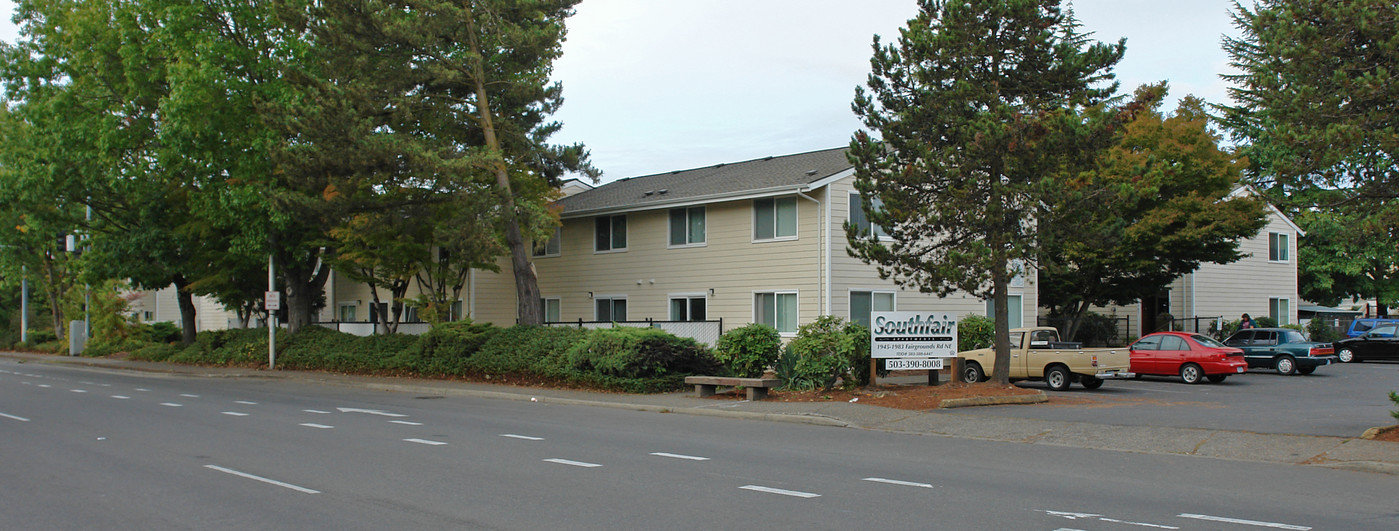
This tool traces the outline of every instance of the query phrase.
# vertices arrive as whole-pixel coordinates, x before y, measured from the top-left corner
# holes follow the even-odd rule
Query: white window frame
[[[548,258],[561,256],[562,227],[560,226],[555,228],[554,234],[541,245],[533,246],[531,254],[533,258]]]
[[[752,239],[753,243],[798,240],[800,230],[800,205],[795,195],[753,199],[751,204],[752,214]],[[773,201],[773,238],[759,238],[758,203],[762,201]],[[778,235],[777,230],[777,215],[778,211],[777,201],[792,200],[793,210],[793,226],[791,235]]]
[[[1010,299],[1019,299],[1020,312],[1008,312],[1008,328],[1024,328],[1024,293],[1007,294],[1008,304]],[[994,299],[988,298],[986,301],[986,313],[987,317],[994,320]]]
[[[1287,263],[1291,261],[1291,234],[1284,232],[1268,232],[1269,254],[1269,262],[1276,263]]]
[[[707,243],[707,209],[703,206],[671,208],[667,212],[667,233],[666,237],[667,247],[672,249],[679,248],[705,247]],[[678,244],[673,241],[675,217],[676,212],[680,212],[686,236],[686,242]],[[698,241],[690,241],[693,236],[690,231],[692,221],[692,213],[695,209],[699,211],[702,223]]]
[[[896,311],[897,307],[897,291],[886,289],[849,289],[847,293],[847,317],[852,322],[856,322],[856,317],[853,305],[856,293],[866,293],[870,294],[871,300],[870,311]],[[876,295],[884,295],[886,294],[890,296],[890,310],[875,310],[874,300]]]
[[[708,307],[708,297],[706,293],[700,292],[692,293],[675,293],[667,295],[667,308],[669,320],[674,321],[698,321],[707,320],[709,312]],[[692,318],[693,317],[690,304],[696,299],[703,300],[705,318],[697,320]],[[685,309],[686,314],[683,319],[676,318],[673,305],[676,300],[686,300]]]
[[[1282,326],[1291,324],[1291,316],[1293,310],[1290,297],[1269,297],[1269,316],[1273,318],[1277,321],[1278,326]],[[1279,308],[1279,303],[1286,308]]]
[[[591,302],[593,313],[593,320],[599,322],[604,322],[597,310],[598,301],[607,300],[613,301],[613,305],[610,309],[610,313],[615,313],[615,301],[623,301],[627,306],[627,312],[630,313],[630,305],[628,301],[628,296],[624,294],[619,294],[615,295],[596,295]],[[627,321],[627,315],[622,320],[612,319],[607,319],[611,322]]]
[[[626,252],[629,245],[629,225],[626,219],[627,214],[618,214],[616,215],[608,215],[596,216],[594,220],[593,241],[595,254]],[[597,238],[597,226],[598,220],[607,219],[609,245],[609,249],[599,249]],[[616,241],[615,231],[616,225],[613,219],[619,217],[623,219],[623,226],[622,237],[624,246],[619,247],[611,247]]]
[[[848,195],[848,211],[847,216],[852,225],[857,225],[855,218],[857,211],[863,219],[863,225],[868,225],[868,229],[871,235],[877,240],[882,238],[888,239],[887,231],[882,227],[869,220],[868,213],[864,210],[863,195],[857,191],[850,191]],[[879,205],[875,205],[874,208],[878,208],[882,205],[882,201]],[[856,226],[857,230],[865,227]]]
[[[767,290],[763,291],[754,291],[752,299],[753,307],[752,323],[758,323],[767,324],[778,330],[780,337],[795,337],[801,325],[800,312],[800,298],[798,290]],[[775,308],[774,322],[779,320],[776,314],[776,309],[780,307],[777,303],[778,301],[777,297],[787,295],[793,296],[795,300],[796,315],[793,316],[794,325],[792,331],[784,331],[779,328],[776,323],[763,323],[760,308],[759,297],[763,295],[773,295]]]
[[[554,297],[540,296],[541,312],[541,317],[546,322],[557,322],[561,321],[561,297]],[[550,320],[548,309],[551,302],[554,306],[555,314],[554,318]]]
[[[338,304],[336,316],[338,322],[357,322],[357,312],[358,304],[353,302],[342,302]],[[349,310],[350,315],[347,321],[345,311]]]

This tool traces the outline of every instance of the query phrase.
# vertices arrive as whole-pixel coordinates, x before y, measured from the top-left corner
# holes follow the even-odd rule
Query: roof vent
[[[813,176],[817,174],[817,170],[812,169],[814,170],[808,170],[805,174],[808,176]]]
[[[654,194],[656,192],[652,191],[645,191],[644,194],[644,196],[650,196]]]
[[[667,194],[669,190],[665,189],[660,189],[656,192],[659,194]]]
[[[773,159],[773,156],[768,156],[763,159],[765,161],[769,161]]]

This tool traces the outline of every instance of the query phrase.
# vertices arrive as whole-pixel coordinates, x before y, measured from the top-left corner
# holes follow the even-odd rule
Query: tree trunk
[[[1007,277],[1002,264],[992,276],[993,282],[994,330],[994,348],[995,352],[993,374],[993,380],[999,385],[1009,385],[1010,355],[1008,316],[1008,283]]]
[[[293,264],[288,263],[280,264],[284,281],[285,299],[284,303],[287,310],[287,333],[294,333],[314,322],[315,303],[323,291],[329,268],[322,265],[318,253],[302,262]]]
[[[62,307],[62,296],[65,290],[60,281],[57,267],[52,259],[46,259],[43,263],[44,276],[48,278],[45,283],[44,290],[49,299],[54,331],[57,339],[61,341],[65,340],[66,336],[65,332],[66,328],[65,317]]]
[[[528,325],[542,325],[543,315],[538,301],[540,294],[536,275],[523,239],[516,206],[503,153],[493,123],[493,116],[487,93],[484,66],[480,58],[485,56],[478,40],[474,17],[468,8],[466,20],[469,27],[472,51],[476,58],[473,65],[478,116],[486,144],[493,157],[492,166],[496,181],[496,187],[503,204],[502,212],[505,218],[505,237],[511,256],[511,265],[517,292],[517,324]]]
[[[197,330],[196,317],[196,310],[193,300],[193,295],[187,288],[189,283],[182,274],[174,277],[174,286],[176,290],[176,297],[181,316],[182,338],[180,342],[184,345],[190,345],[195,342]]]

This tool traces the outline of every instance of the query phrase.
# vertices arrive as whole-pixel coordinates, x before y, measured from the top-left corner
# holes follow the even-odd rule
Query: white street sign
[[[265,308],[270,311],[280,311],[280,303],[281,299],[279,291],[267,291],[265,294]]]
[[[948,358],[957,356],[957,321],[952,315],[944,313],[899,311],[895,312],[871,312],[871,353],[873,358]]]

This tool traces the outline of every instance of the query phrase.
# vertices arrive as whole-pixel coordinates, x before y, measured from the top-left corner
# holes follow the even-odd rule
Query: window
[[[596,236],[595,245],[595,250],[599,252],[625,250],[627,246],[626,215],[617,216],[600,216],[595,219]]]
[[[867,327],[871,327],[871,311],[894,311],[895,307],[894,292],[851,291],[850,296],[850,320],[861,324]]]
[[[670,209],[670,230],[669,245],[673,247],[701,245],[705,243],[705,207],[692,207],[688,208]]]
[[[150,322],[154,320],[154,313],[151,311],[143,311],[143,322]]]
[[[612,298],[599,298],[595,300],[595,320],[605,322],[618,322],[627,320],[627,303],[626,298],[614,297]]]
[[[672,296],[670,299],[670,320],[675,321],[704,321],[707,317],[707,304],[706,297],[702,295],[695,296]]]
[[[1152,350],[1159,350],[1162,336],[1149,336],[1140,339],[1131,346],[1131,350],[1145,351]]]
[[[380,316],[385,316],[387,321],[391,321],[392,318],[388,311],[388,302],[381,302],[376,304],[372,303],[369,306],[369,322],[378,323],[380,319]]]
[[[1160,350],[1171,351],[1187,351],[1191,349],[1189,347],[1181,337],[1173,335],[1167,335],[1162,337]]]
[[[1019,328],[1023,326],[1023,322],[1022,295],[1008,295],[1008,299],[1007,303],[1009,328]],[[995,312],[994,300],[987,300],[987,316],[994,319]]]
[[[356,322],[356,304],[352,303],[343,303],[339,305],[338,322]]]
[[[1278,326],[1282,326],[1290,324],[1290,317],[1291,313],[1290,306],[1290,300],[1285,298],[1270,298],[1269,303],[1269,316],[1276,320]]]
[[[405,305],[403,310],[404,312],[403,322],[412,323],[421,323],[422,321],[419,316],[417,307],[409,305]]]
[[[535,257],[555,257],[560,255],[561,251],[561,227],[556,227],[553,235],[547,240],[543,242],[534,242],[532,255]]]
[[[1276,262],[1288,262],[1290,259],[1290,250],[1289,235],[1285,233],[1269,233],[1269,260]]]
[[[561,300],[558,298],[540,298],[541,314],[545,322],[558,322],[561,320],[560,316]]]
[[[786,198],[762,199],[754,200],[754,240],[788,239],[797,237],[797,201],[795,197],[785,197]]]
[[[774,327],[779,333],[788,334],[793,334],[797,332],[797,316],[798,310],[796,293],[791,292],[787,293],[755,293],[755,306],[754,310],[755,322]]]
[[[850,225],[858,229],[862,235],[873,235],[875,239],[888,236],[883,228],[870,222],[866,212],[882,209],[882,201],[878,198],[872,198],[872,205],[862,199],[861,194],[852,192],[849,197]]]

